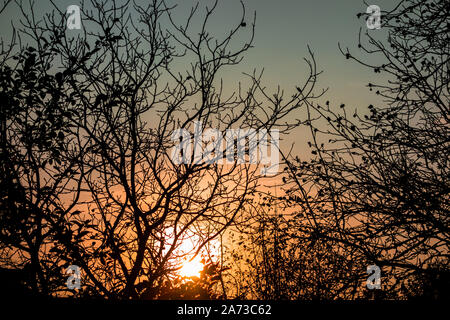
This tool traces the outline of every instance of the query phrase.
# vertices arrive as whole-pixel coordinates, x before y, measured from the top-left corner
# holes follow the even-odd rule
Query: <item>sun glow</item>
[[[207,238],[207,236],[202,236],[187,229],[177,240],[177,244],[171,244],[176,246],[172,253],[173,257],[173,265],[176,269],[174,276],[182,277],[183,278],[200,277],[205,265],[214,260],[220,255],[220,242],[216,239],[212,239],[205,245],[202,239]],[[174,237],[174,232],[172,228],[165,229],[165,236],[170,240],[166,249],[170,248],[171,241]],[[200,251],[198,248],[203,244],[203,246]]]
[[[201,261],[201,258],[197,256],[194,259],[186,261],[183,265],[181,269],[179,269],[178,274],[183,277],[200,277],[200,274],[204,267],[204,265]]]

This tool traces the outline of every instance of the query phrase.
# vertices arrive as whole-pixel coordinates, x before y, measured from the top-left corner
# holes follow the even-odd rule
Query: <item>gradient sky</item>
[[[359,28],[366,30],[365,19],[355,17],[358,12],[365,12],[367,5],[361,0],[344,0],[340,1],[324,0],[244,0],[249,23],[256,10],[256,30],[254,47],[248,51],[243,62],[236,68],[223,75],[225,83],[236,84],[239,79],[243,79],[242,72],[251,73],[255,68],[258,70],[265,69],[264,83],[269,88],[275,88],[278,84],[289,93],[306,78],[308,69],[302,58],[308,56],[307,45],[311,47],[315,55],[319,70],[323,70],[317,88],[330,88],[321,101],[329,100],[334,104],[344,103],[352,109],[363,109],[380,101],[365,86],[381,76],[347,59],[338,51],[338,41],[343,48],[349,47],[352,53],[358,53],[357,43]],[[208,30],[217,35],[227,31],[240,21],[241,7],[239,0],[220,0]],[[3,13],[0,23],[2,37],[9,37],[11,20],[18,22],[19,12],[12,6]],[[180,3],[174,14],[181,19],[188,16],[189,10],[196,2],[191,0],[168,0],[169,3]],[[52,7],[48,0],[38,0],[35,13],[40,14],[50,11]],[[388,0],[375,0],[368,3],[378,5],[383,10],[392,9],[396,1]],[[61,0],[55,2],[64,12],[68,5],[79,4],[78,0]],[[299,141],[302,145],[306,139],[306,135],[298,133],[290,137],[292,141]],[[200,8],[213,3],[212,0],[200,1]],[[371,30],[379,37],[385,36],[382,30]],[[302,146],[298,150],[302,153],[307,150]]]

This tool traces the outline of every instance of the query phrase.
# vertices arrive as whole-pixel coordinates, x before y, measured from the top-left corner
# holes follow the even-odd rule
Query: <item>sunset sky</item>
[[[250,72],[254,69],[265,68],[265,79],[268,86],[278,84],[287,89],[292,89],[294,84],[302,81],[308,69],[302,59],[308,55],[307,45],[309,45],[315,54],[319,68],[324,71],[320,79],[319,86],[324,88],[329,87],[327,97],[345,101],[349,105],[368,102],[368,92],[361,86],[376,76],[366,69],[354,63],[346,61],[338,49],[338,41],[345,48],[357,50],[357,41],[359,28],[366,30],[365,19],[356,19],[356,13],[366,11],[366,5],[360,0],[337,1],[319,0],[285,0],[281,1],[261,0],[244,0],[249,21],[256,10],[256,29],[254,47],[246,53],[244,60],[230,77],[237,77],[242,72]],[[208,29],[212,33],[218,34],[222,31],[227,31],[239,21],[241,13],[241,6],[239,0],[219,1],[217,9]],[[2,18],[0,25],[3,36],[7,38],[10,22],[15,20],[16,26],[20,14],[15,6],[9,6],[4,17],[10,17],[10,20]],[[197,1],[186,0],[174,10],[180,18],[187,17],[189,10]],[[37,15],[53,10],[49,0],[41,0],[36,8]],[[370,3],[377,5],[383,10],[392,9],[393,2],[389,0],[377,0]],[[63,11],[70,5],[79,3],[75,0],[63,0],[55,2]],[[214,1],[200,1],[200,7]],[[375,30],[371,32],[382,34],[384,30]]]
[[[226,69],[221,73],[225,88],[229,93],[236,91],[238,82],[247,79],[242,73],[250,73],[264,69],[263,83],[273,93],[279,84],[287,97],[295,91],[295,86],[303,84],[308,74],[308,67],[303,58],[308,56],[308,44],[314,54],[319,71],[323,71],[316,86],[316,93],[328,88],[328,92],[315,103],[323,103],[328,99],[335,107],[344,102],[350,111],[357,109],[360,114],[366,113],[368,105],[381,102],[376,95],[368,90],[366,86],[369,82],[379,81],[381,76],[353,61],[346,60],[339,50],[338,42],[344,50],[348,47],[352,55],[363,56],[358,48],[358,34],[361,27],[363,33],[367,30],[365,19],[356,17],[357,13],[365,12],[367,7],[361,0],[338,1],[316,0],[285,0],[281,1],[259,0],[245,0],[244,4],[246,8],[246,19],[250,25],[256,11],[256,26],[253,47],[245,53],[243,61],[235,67]],[[242,12],[240,1],[236,0],[218,1],[218,5],[208,25],[208,32],[218,37],[227,33],[240,21]],[[285,147],[295,142],[294,152],[302,158],[310,156],[306,143],[310,136],[309,132],[303,127],[299,127],[280,144]],[[16,6],[9,6],[5,15],[12,19],[1,19],[0,24],[4,38],[9,38],[12,20],[16,26],[21,15]],[[168,0],[168,4],[179,3],[173,12],[174,18],[179,19],[180,24],[185,22],[191,9],[198,2],[190,0],[179,2]],[[50,1],[42,0],[35,9],[37,16],[53,11]],[[378,5],[382,10],[393,10],[393,3],[389,0],[376,0],[369,4]],[[65,0],[56,2],[61,11],[66,11],[68,5],[79,4],[76,0]],[[203,16],[205,5],[212,5],[214,0],[199,1],[199,15]],[[383,39],[385,34],[382,29],[369,31],[379,39]],[[240,41],[248,40],[249,30],[236,37]],[[371,56],[371,62],[376,61],[376,56]],[[67,30],[75,35],[79,31]]]
[[[0,280],[16,271],[17,296],[31,294],[60,297],[104,297],[108,299],[260,299],[264,300],[307,299],[398,299],[422,297],[436,293],[434,281],[450,278],[448,267],[448,141],[448,62],[449,2],[444,0],[279,0],[0,0],[1,28],[0,58],[1,128],[1,163],[0,221]],[[369,5],[381,7],[381,28],[371,30],[366,22]],[[82,6],[81,27],[72,28],[79,12]]]
[[[247,79],[243,74],[264,69],[263,83],[271,92],[275,92],[278,85],[285,90],[286,98],[295,92],[295,85],[302,85],[308,75],[309,69],[303,58],[308,56],[308,44],[315,56],[318,70],[323,72],[319,77],[316,86],[317,94],[323,89],[329,89],[321,99],[313,101],[319,104],[329,100],[332,106],[338,106],[344,102],[350,111],[357,110],[361,114],[367,113],[367,105],[382,102],[379,98],[365,86],[369,83],[379,81],[383,75],[377,74],[353,61],[345,59],[339,50],[338,42],[344,50],[348,47],[352,54],[365,58],[358,48],[358,34],[361,27],[363,34],[367,29],[365,19],[356,17],[357,13],[365,12],[367,7],[361,0],[341,1],[314,0],[287,0],[281,1],[259,0],[244,0],[249,28],[236,37],[237,41],[247,41],[250,31],[249,26],[256,11],[256,19],[255,36],[252,48],[245,53],[243,61],[237,66],[225,68],[220,75],[224,81],[225,92],[231,93],[236,91],[238,83]],[[208,25],[208,32],[219,38],[229,32],[241,20],[242,8],[239,0],[218,1],[218,5]],[[285,149],[295,142],[294,153],[303,158],[310,156],[310,151],[306,144],[311,135],[305,127],[300,126],[290,135],[282,138],[281,145]],[[4,16],[12,18],[0,20],[3,38],[10,39],[11,20],[17,27],[21,15],[16,6],[9,6]],[[172,14],[181,24],[185,22],[191,9],[198,2],[190,0],[180,2],[169,0],[167,4],[178,3]],[[50,1],[42,0],[35,9],[35,13],[39,16],[52,11],[53,7]],[[377,0],[370,3],[378,6],[383,10],[393,10],[393,3],[389,0]],[[212,6],[214,0],[199,1],[199,15],[196,21],[201,21],[206,5]],[[74,0],[63,0],[56,3],[61,11],[65,11],[69,5],[80,4]],[[387,36],[382,29],[368,31],[379,39]],[[299,116],[302,120],[306,115],[299,112]],[[80,31],[67,30],[75,35]],[[376,56],[372,55],[371,62],[376,61]],[[180,72],[185,66],[181,64]]]

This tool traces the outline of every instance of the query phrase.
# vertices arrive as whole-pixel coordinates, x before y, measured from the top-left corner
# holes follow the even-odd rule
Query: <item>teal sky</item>
[[[319,70],[324,70],[320,79],[319,86],[330,89],[327,96],[330,100],[344,100],[349,104],[356,104],[367,100],[369,92],[363,87],[371,80],[375,79],[375,74],[369,70],[345,59],[338,49],[338,42],[344,48],[348,47],[351,51],[358,53],[357,45],[359,29],[367,30],[364,18],[357,19],[356,14],[365,11],[367,7],[362,0],[344,0],[340,1],[324,0],[244,0],[249,22],[256,11],[256,27],[254,43],[254,47],[248,51],[242,64],[237,68],[234,76],[238,77],[241,72],[251,72],[253,68],[265,70],[265,80],[269,86],[278,84],[288,90],[293,89],[295,83],[303,82],[308,70],[302,58],[308,56],[307,45],[311,48],[315,55]],[[217,12],[211,22],[209,30],[218,34],[222,31],[228,31],[241,17],[241,6],[238,0],[219,1]],[[377,5],[383,10],[391,9],[396,1],[388,0],[377,0],[369,3]],[[187,15],[186,9],[191,7],[195,1],[185,1],[176,9],[180,16]],[[372,30],[378,36],[383,36],[383,30]],[[201,4],[211,3],[214,1],[200,1]]]
[[[338,42],[344,48],[348,47],[353,53],[358,54],[357,42],[359,29],[366,31],[365,19],[355,17],[358,12],[365,12],[367,5],[361,0],[342,0],[338,1],[326,0],[244,0],[249,23],[256,10],[256,32],[253,45],[238,68],[234,68],[223,75],[225,83],[236,84],[239,79],[243,79],[242,72],[252,73],[253,69],[265,70],[265,84],[270,88],[275,88],[279,84],[289,94],[297,84],[301,83],[307,75],[307,67],[302,58],[308,56],[307,45],[313,50],[319,70],[323,70],[317,88],[330,88],[322,100],[329,100],[335,104],[344,103],[352,108],[365,109],[367,105],[377,103],[377,97],[366,88],[367,83],[379,79],[379,75],[345,58],[339,51]],[[227,31],[241,20],[241,3],[237,0],[219,0],[219,4],[208,28],[211,33],[219,35]],[[2,16],[0,23],[2,37],[9,37],[11,20],[18,22],[19,12],[12,5]],[[174,14],[182,20],[188,15],[190,8],[197,2],[190,0],[168,0],[169,3],[179,3]],[[40,14],[50,11],[52,7],[48,0],[38,0],[36,4],[36,13]],[[392,9],[397,1],[390,0],[374,0],[369,3],[377,5],[383,10]],[[61,0],[55,2],[64,12],[69,5],[79,4],[79,0]],[[382,30],[371,30],[378,37],[386,36]],[[200,1],[200,8],[213,3],[212,0]],[[292,140],[298,140],[296,135]]]

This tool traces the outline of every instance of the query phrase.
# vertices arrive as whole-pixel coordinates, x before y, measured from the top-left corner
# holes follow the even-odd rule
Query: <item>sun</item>
[[[218,254],[220,246],[220,243],[215,239],[210,240],[206,245],[203,242],[203,247],[200,251],[197,247],[201,246],[204,238],[189,230],[184,232],[183,236],[177,239],[176,247],[172,253],[174,256],[173,264],[176,269],[174,276],[184,278],[201,277],[201,273],[207,263],[205,260],[207,256],[207,261],[212,261]],[[173,228],[169,228],[164,232],[167,237],[172,239],[174,236]]]
[[[204,265],[201,261],[201,258],[197,256],[193,259],[185,262],[182,267],[178,270],[178,274],[183,277],[189,278],[190,277],[200,277],[200,274],[204,267]]]

